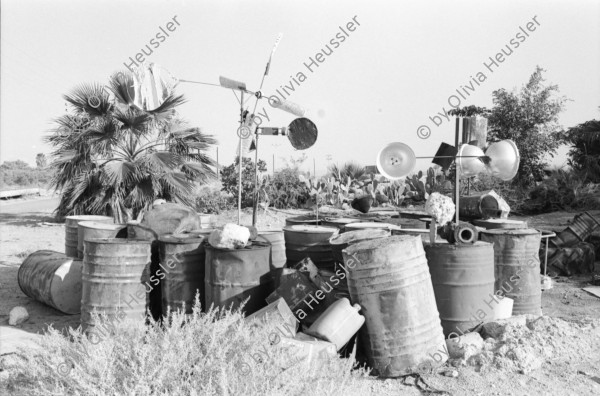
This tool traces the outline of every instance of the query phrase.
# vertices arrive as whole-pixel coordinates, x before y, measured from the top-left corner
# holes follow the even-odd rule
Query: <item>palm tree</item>
[[[72,113],[56,119],[57,126],[46,139],[54,148],[52,165],[56,171],[51,185],[62,192],[60,203],[56,211],[59,217],[75,214],[101,214],[113,216],[116,222],[123,222],[135,218],[155,200],[161,198],[190,206],[194,205],[192,192],[194,183],[204,183],[210,178],[214,177],[213,160],[205,154],[208,148],[217,143],[213,137],[204,133],[198,128],[189,127],[178,116],[175,108],[185,102],[183,96],[170,93],[159,107],[154,110],[143,110],[133,104],[133,75],[121,72],[111,75],[108,91],[98,84],[83,84],[62,97],[71,105]]]
[[[340,169],[336,164],[332,164],[328,167],[329,175],[338,181],[345,181],[349,176],[351,180],[359,180],[366,175],[366,171],[365,167],[356,162],[351,161],[343,164],[343,165]]]

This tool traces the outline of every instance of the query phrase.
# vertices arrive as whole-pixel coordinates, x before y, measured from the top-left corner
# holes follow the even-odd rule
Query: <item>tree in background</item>
[[[254,161],[247,157],[244,157],[242,163],[243,168],[242,173],[242,193],[241,195],[242,207],[251,207],[253,204],[253,194],[255,190],[254,167]],[[239,168],[239,157],[236,157],[235,161],[230,165],[220,170],[221,176],[222,190],[233,195],[235,197],[235,201],[237,202],[238,192]],[[266,161],[258,159],[259,184],[261,182],[261,174],[267,171]]]
[[[46,168],[47,164],[47,160],[45,154],[43,153],[38,153],[36,156],[36,164],[37,168],[43,169]]]
[[[190,127],[177,115],[176,108],[185,101],[183,96],[170,93],[159,107],[151,111],[141,109],[133,104],[133,75],[119,72],[110,77],[109,83],[110,93],[98,84],[82,84],[63,97],[71,105],[71,112],[56,119],[57,126],[46,139],[54,147],[52,167],[57,171],[51,185],[62,192],[59,206],[56,211],[59,217],[77,214],[112,215],[118,223],[138,216],[141,211],[150,207],[154,200],[161,198],[194,207],[193,183],[203,183],[213,176],[212,161],[205,153],[216,141],[198,128]]]
[[[522,186],[532,186],[535,181],[543,178],[543,172],[547,164],[545,160],[546,155],[553,156],[562,141],[561,129],[557,122],[559,113],[564,109],[565,97],[555,97],[559,91],[557,85],[543,85],[544,80],[542,74],[545,70],[538,66],[526,85],[518,92],[509,92],[504,89],[493,91],[493,100],[494,106],[489,117],[489,130],[488,139],[495,140],[512,139],[520,151],[520,166],[514,182]]]
[[[575,170],[584,173],[584,179],[594,183],[600,183],[600,121],[596,120],[591,120],[568,129],[565,133],[565,140],[573,145],[569,152],[569,165]]]
[[[365,167],[354,161],[350,161],[343,164],[343,165],[340,169],[336,164],[332,164],[328,166],[328,175],[333,178],[337,181],[345,182],[349,178],[352,180],[359,180],[365,176],[366,176],[366,171]]]

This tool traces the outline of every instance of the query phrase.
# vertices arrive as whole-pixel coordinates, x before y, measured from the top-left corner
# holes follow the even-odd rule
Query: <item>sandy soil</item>
[[[542,304],[544,314],[556,320],[564,319],[568,330],[551,334],[551,339],[563,346],[552,357],[545,360],[540,368],[526,374],[490,366],[483,369],[466,365],[457,367],[458,377],[454,378],[436,374],[424,374],[424,378],[432,387],[449,391],[456,395],[529,395],[536,394],[585,395],[600,394],[600,299],[582,290],[589,283],[590,275],[554,279],[554,288],[543,293]],[[24,296],[17,284],[17,270],[26,256],[36,250],[47,249],[64,252],[64,224],[52,224],[51,212],[56,204],[56,199],[41,198],[32,202],[0,203],[0,355],[13,354],[18,347],[34,345],[34,339],[49,325],[62,329],[79,324],[79,315],[66,315]],[[528,221],[530,227],[548,230],[561,230],[575,213],[559,212],[520,219]],[[416,388],[402,384],[400,380],[383,380],[371,378],[373,394],[420,394]],[[270,211],[266,214],[261,209],[258,228],[281,228],[286,218],[301,211]],[[8,326],[8,314],[11,308],[18,305],[23,306],[29,311],[30,319],[19,327]],[[218,217],[217,224],[237,220],[237,212],[231,211]],[[251,224],[251,211],[244,211],[242,223]],[[600,262],[596,262],[596,269],[600,272]],[[600,211],[594,211],[595,216],[600,216]],[[575,348],[579,344],[586,348]],[[415,227],[414,221],[409,227]]]

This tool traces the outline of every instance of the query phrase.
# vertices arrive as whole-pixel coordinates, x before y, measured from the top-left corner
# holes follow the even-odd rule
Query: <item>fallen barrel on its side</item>
[[[25,295],[33,299],[50,306],[66,314],[76,314],[80,312],[82,289],[81,275],[82,269],[82,261],[69,257],[62,253],[48,250],[39,250],[29,255],[20,266],[17,277],[19,286]]]

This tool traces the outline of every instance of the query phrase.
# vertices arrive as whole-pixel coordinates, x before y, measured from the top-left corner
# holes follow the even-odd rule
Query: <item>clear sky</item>
[[[412,146],[417,155],[433,155],[442,141],[453,143],[454,127],[449,121],[436,126],[428,117],[450,109],[447,99],[463,86],[472,84],[474,89],[460,104],[492,107],[492,90],[522,86],[538,64],[547,70],[546,80],[559,85],[561,92],[570,99],[560,121],[566,128],[600,116],[600,3],[596,1],[431,1],[409,2],[385,1],[123,1],[107,0],[85,1],[45,1],[1,0],[1,88],[0,161],[21,159],[35,165],[35,153],[51,151],[41,140],[51,126],[51,120],[65,112],[65,102],[60,96],[82,82],[105,82],[112,73],[122,69],[175,17],[175,30],[147,57],[179,78],[217,83],[220,75],[245,82],[250,90],[257,90],[268,56],[279,32],[284,33],[262,91],[272,95],[279,87],[294,85],[286,98],[303,106],[320,131],[317,143],[308,151],[307,170],[315,159],[318,174],[326,168],[328,154],[338,163],[353,159],[365,165],[374,164],[377,151],[391,141],[401,141]],[[177,88],[189,101],[179,109],[184,118],[218,138],[220,162],[230,164],[235,154],[238,105],[233,93],[222,88],[181,83]],[[283,137],[264,137],[260,142],[260,156],[271,166],[272,156],[280,166],[282,157],[298,154]],[[536,17],[538,25],[503,62],[488,68],[484,66]],[[269,107],[268,101],[260,101],[270,119],[262,125],[285,126],[295,117]],[[310,71],[304,64],[328,45],[334,51]],[[431,128],[431,136],[424,140],[417,137],[416,129],[423,124]],[[478,85],[471,83],[480,71],[486,79]],[[565,163],[564,149],[554,163]],[[354,19],[353,33],[345,27]],[[418,168],[427,168],[427,162],[417,164]],[[306,80],[300,81],[297,73],[303,73]]]

